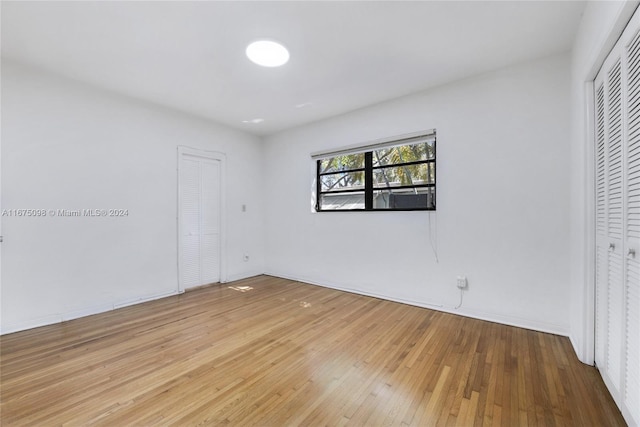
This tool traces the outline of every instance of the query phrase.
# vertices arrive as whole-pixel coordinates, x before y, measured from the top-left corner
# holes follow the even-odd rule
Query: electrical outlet
[[[462,289],[466,289],[468,285],[467,282],[467,280],[465,276],[457,276],[457,288]]]

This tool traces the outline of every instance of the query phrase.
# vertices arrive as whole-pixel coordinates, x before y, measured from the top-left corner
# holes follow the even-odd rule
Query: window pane
[[[318,185],[316,195],[317,209],[321,211],[414,210],[436,210],[436,146],[435,130],[433,136],[426,135],[410,139],[398,139],[393,142],[384,141],[378,145],[373,144],[360,147],[364,152],[349,154],[329,153],[332,157],[316,160]],[[406,144],[385,147],[385,144]],[[421,139],[428,142],[415,143]]]
[[[323,194],[320,198],[320,210],[340,210],[363,209],[365,208],[365,197],[364,192],[356,192],[352,193]]]
[[[430,141],[430,142],[386,148],[373,151],[373,166],[396,164],[424,160],[431,160],[435,159],[435,141]]]
[[[351,172],[337,173],[326,175],[320,177],[321,185],[321,192],[330,191],[338,191],[348,189],[353,189],[362,188],[364,185],[364,174],[363,170],[358,172]]]
[[[359,153],[357,154],[353,154],[335,157],[324,159],[320,161],[320,173],[334,172],[346,170],[350,170],[364,168],[364,153]]]
[[[386,167],[373,170],[373,178],[374,188],[384,188],[410,185],[435,184],[435,164],[431,163],[424,163],[411,165],[395,167]]]
[[[400,189],[378,190],[374,191],[373,209],[435,209],[435,188],[429,186],[428,188],[406,189]]]

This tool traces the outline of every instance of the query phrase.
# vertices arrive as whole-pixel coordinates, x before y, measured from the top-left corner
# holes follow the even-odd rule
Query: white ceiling
[[[111,90],[204,117],[259,135],[264,135],[512,64],[570,50],[585,3],[581,1],[363,2],[132,2],[2,2],[2,57],[34,65]],[[276,39],[286,45],[291,53],[290,62],[281,68],[264,68],[251,63],[244,55],[246,44],[260,38]],[[265,119],[261,124],[242,123],[257,118]]]

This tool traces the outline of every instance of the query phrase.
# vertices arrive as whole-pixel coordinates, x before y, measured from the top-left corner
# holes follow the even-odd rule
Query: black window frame
[[[324,159],[338,156],[327,155],[316,160],[316,184],[315,207],[315,212],[369,212],[373,211],[384,212],[411,211],[436,211],[437,166],[437,147],[435,130],[432,135],[433,141],[433,158],[422,160],[374,166],[373,152],[380,148],[409,146],[418,144],[421,142],[408,142],[404,145],[401,140],[397,140],[398,144],[390,145],[385,145],[385,147],[372,147],[366,151],[358,151],[348,154],[353,154],[364,153],[364,167],[344,170],[337,170],[326,172],[321,172],[321,164]],[[433,183],[378,187],[374,186],[373,178],[375,170],[414,165],[418,164],[433,164]],[[404,208],[375,208],[373,201],[375,191],[386,190],[418,189],[419,188],[432,188],[432,207]],[[346,172],[364,172],[364,188],[355,188],[342,190],[322,191],[322,176],[338,174]],[[356,209],[321,209],[321,199],[324,194],[347,194],[356,192],[364,192],[364,197],[365,207]]]

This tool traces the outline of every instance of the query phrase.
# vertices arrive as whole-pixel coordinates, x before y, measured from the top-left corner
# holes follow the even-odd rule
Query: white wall
[[[572,53],[569,84],[566,58],[558,57],[514,67],[372,107],[268,138],[265,163],[258,138],[186,115],[97,90],[5,60],[2,65],[2,208],[49,208],[128,207],[131,217],[118,220],[2,218],[4,237],[2,258],[2,332],[17,330],[176,291],[175,148],[177,144],[227,152],[229,163],[229,207],[228,270],[230,280],[264,272],[263,247],[262,182],[266,191],[267,272],[332,286],[424,304],[436,304],[449,311],[459,302],[454,277],[465,273],[471,282],[461,313],[569,334],[581,361],[593,363],[592,277],[590,155],[586,110],[588,85],[638,2],[588,2]],[[438,129],[438,212],[310,214],[311,152],[433,127]],[[436,264],[428,237],[429,215],[441,263]],[[571,151],[568,155],[568,91],[570,86]],[[567,227],[570,231],[570,289],[566,284],[569,279]],[[370,248],[380,248],[379,256],[370,257]],[[249,264],[241,261],[244,252],[251,255]],[[248,205],[248,212],[240,214],[240,204]],[[345,243],[343,252],[336,248],[336,242]],[[571,307],[570,323],[565,308]],[[543,208],[532,206],[539,199]]]
[[[561,55],[512,67],[378,105],[266,138],[266,273],[422,305],[436,304],[438,309],[563,334],[569,331],[567,308],[569,304],[569,55]],[[309,153],[436,127],[437,131],[438,175],[437,212],[312,213],[310,207],[313,167]],[[453,310],[460,298],[454,279],[461,274],[468,276],[469,284],[461,310]],[[439,259],[437,264],[429,240],[429,220]]]
[[[263,246],[262,147],[259,138],[200,119],[98,90],[21,65],[2,61],[2,209],[34,208],[45,209],[120,208],[129,210],[129,216],[122,218],[29,218],[3,217],[2,286],[2,332],[9,332],[111,309],[115,306],[177,292],[177,145],[224,152],[227,156],[228,254],[227,272],[230,281],[264,272]],[[242,260],[243,253],[251,255],[249,263]],[[241,204],[247,204],[247,212],[241,213]]]
[[[593,117],[592,98],[593,88],[591,84],[604,60],[620,35],[638,3],[637,1],[623,2],[587,2],[573,48],[571,62],[571,210],[570,218],[571,228],[571,276],[570,337],[579,359],[588,364],[593,364],[594,360],[594,247],[594,227],[593,146],[593,129],[589,124],[589,117]]]

